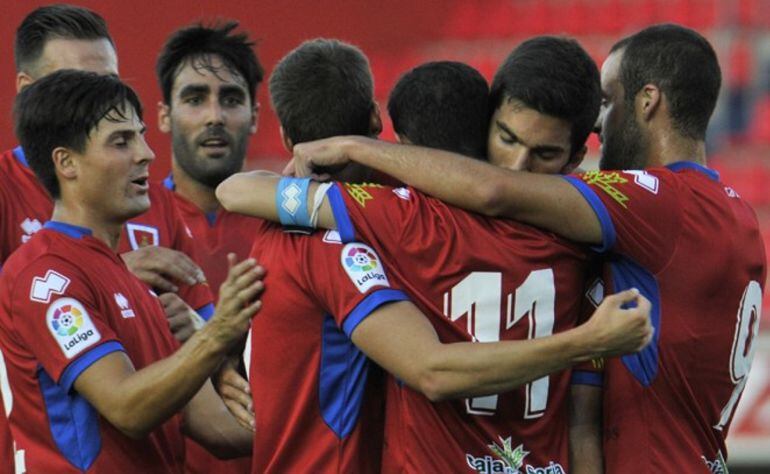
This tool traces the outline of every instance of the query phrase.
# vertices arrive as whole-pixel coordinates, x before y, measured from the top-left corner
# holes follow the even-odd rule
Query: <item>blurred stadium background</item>
[[[128,2],[113,0],[70,0],[103,14],[117,43],[121,76],[137,89],[144,102],[149,142],[158,156],[152,176],[159,180],[169,171],[169,139],[157,131],[156,104],[161,97],[153,73],[157,53],[170,31],[194,21],[233,17],[258,41],[257,51],[268,75],[276,61],[302,40],[320,36],[341,38],[360,46],[370,58],[376,82],[376,96],[384,113],[388,92],[402,72],[427,60],[456,59],[478,68],[490,81],[500,61],[525,37],[542,34],[565,34],[577,37],[600,65],[612,44],[621,37],[652,23],[675,22],[697,29],[712,41],[721,60],[724,87],[708,138],[711,166],[721,172],[724,181],[755,206],[767,245],[770,249],[770,35],[770,0],[388,0],[280,0],[265,1],[229,0],[135,0]],[[770,472],[770,296],[765,297],[763,320],[751,377],[733,423],[729,440],[731,472]],[[3,0],[0,24],[0,147],[6,149],[15,145],[10,112],[14,94],[13,36],[17,25],[31,9],[50,2],[22,0]],[[258,133],[251,139],[249,167],[280,169],[288,156],[281,145],[276,118],[270,108],[265,86],[258,93],[262,105]],[[590,142],[589,168],[596,165],[598,142],[594,137]],[[393,138],[389,120],[385,120],[384,140]]]

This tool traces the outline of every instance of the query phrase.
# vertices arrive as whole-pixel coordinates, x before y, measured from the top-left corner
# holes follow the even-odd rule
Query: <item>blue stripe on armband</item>
[[[284,177],[280,179],[276,193],[276,206],[281,224],[285,226],[290,226],[311,227],[310,216],[308,210],[308,189],[310,182],[310,178],[298,178]]]

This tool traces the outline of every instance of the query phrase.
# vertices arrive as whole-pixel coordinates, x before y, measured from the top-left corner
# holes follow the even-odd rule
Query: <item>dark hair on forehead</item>
[[[707,40],[696,31],[674,24],[662,24],[649,27],[616,43],[611,49],[611,53],[622,51],[622,58],[619,74],[620,81],[624,88],[626,101],[632,104],[635,97],[645,84],[655,84],[662,92],[668,101],[673,124],[677,131],[685,137],[700,140],[704,139],[709,120],[715,108],[721,84],[721,72],[715,51]]]
[[[269,80],[269,90],[273,107],[288,138],[295,144],[338,135],[369,135],[371,126],[370,118],[374,107],[373,82],[368,60],[361,50],[354,46],[334,39],[316,39],[305,42],[282,58],[275,68]]]
[[[15,38],[14,51],[15,64],[17,72],[27,69],[40,58],[47,42],[52,39],[95,40],[106,38],[114,47],[114,43],[108,31],[105,20],[98,14],[91,10],[77,6],[62,4],[57,4],[38,8],[27,15],[17,29]]]
[[[159,55],[156,65],[156,75],[162,92],[164,103],[171,105],[171,95],[175,79],[184,65],[189,63],[216,72],[211,67],[211,56],[218,56],[231,71],[241,77],[246,83],[252,104],[256,104],[256,89],[263,79],[264,71],[253,49],[255,44],[245,32],[234,33],[240,24],[234,20],[209,26],[199,23],[178,30],[169,37]]]
[[[388,111],[396,133],[408,139],[413,144],[446,150],[485,160],[489,124],[488,101],[489,87],[486,80],[476,69],[463,63],[450,61],[439,61],[426,63],[406,72],[399,80],[391,92],[388,103]]]
[[[497,71],[491,87],[490,98],[490,114],[507,101],[515,100],[539,112],[568,121],[571,125],[571,155],[581,150],[594,127],[599,111],[601,100],[600,76],[596,64],[578,42],[571,38],[550,36],[538,36],[523,42],[509,55]]]
[[[60,192],[51,153],[58,147],[65,147],[80,152],[84,151],[90,134],[103,119],[117,122],[127,120],[130,115],[129,107],[141,121],[143,111],[139,99],[135,92],[113,75],[101,75],[90,72],[71,70],[60,70],[44,77],[27,86],[17,95],[14,106],[15,132],[25,153],[26,159],[40,181],[54,199],[59,198]]]

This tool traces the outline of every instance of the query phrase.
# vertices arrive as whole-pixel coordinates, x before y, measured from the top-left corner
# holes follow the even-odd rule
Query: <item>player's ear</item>
[[[159,130],[163,133],[171,133],[170,114],[170,106],[166,104],[162,101],[157,102],[158,120],[158,126]]]
[[[77,168],[72,151],[65,147],[57,147],[52,151],[52,155],[51,157],[56,170],[56,174],[68,180],[75,179],[77,176]]]
[[[583,146],[578,152],[573,154],[565,165],[561,170],[561,174],[570,174],[574,172],[582,162],[587,152],[587,146]]]
[[[255,134],[258,129],[259,114],[261,105],[257,100],[251,112],[251,126],[249,132],[251,134]]]
[[[19,93],[25,87],[29,85],[35,81],[30,75],[23,71],[16,74],[16,92]]]
[[[285,131],[282,125],[279,129],[280,133],[282,142],[286,150],[291,153],[293,149],[293,144],[291,140],[285,132]]]
[[[396,133],[396,139],[398,143],[407,145],[411,145],[412,143],[409,139],[409,138],[404,135]]]
[[[640,118],[645,122],[649,121],[654,115],[661,105],[662,99],[662,94],[658,86],[651,84],[645,84],[636,96],[636,108],[641,116]]]
[[[383,129],[379,106],[376,101],[373,101],[373,105],[371,114],[370,119],[370,136],[377,138]]]

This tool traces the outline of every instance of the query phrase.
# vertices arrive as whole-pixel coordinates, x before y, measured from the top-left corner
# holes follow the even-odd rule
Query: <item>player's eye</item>
[[[202,104],[203,100],[202,97],[198,96],[189,96],[183,100],[185,104],[194,105],[198,105]]]
[[[517,138],[506,134],[502,134],[501,133],[500,138],[503,143],[509,144],[513,144],[517,143]]]
[[[226,106],[231,107],[238,106],[244,103],[243,99],[241,97],[233,96],[228,96],[223,99],[223,104]]]

